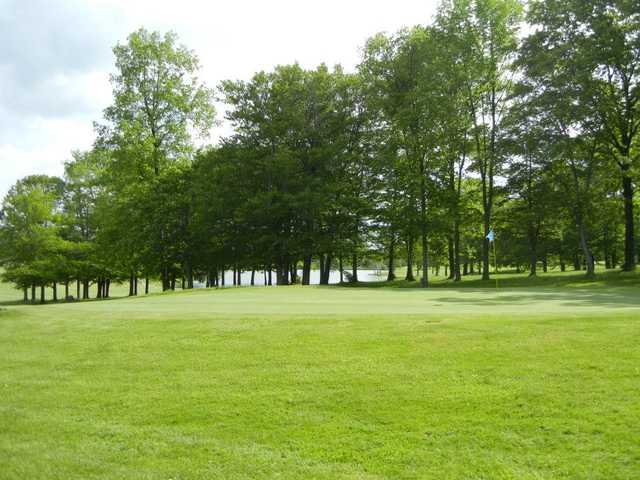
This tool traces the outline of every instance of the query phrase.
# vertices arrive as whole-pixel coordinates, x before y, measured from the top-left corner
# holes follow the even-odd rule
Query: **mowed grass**
[[[244,288],[174,293],[138,298],[38,306],[6,306],[0,314],[0,478],[5,479],[400,479],[640,479],[640,288],[624,286],[490,289],[462,288],[437,289],[306,287]]]

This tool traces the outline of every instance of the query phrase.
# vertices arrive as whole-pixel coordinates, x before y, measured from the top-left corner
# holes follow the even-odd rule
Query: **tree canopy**
[[[225,272],[232,271],[234,285],[242,282],[241,271],[264,272],[265,284],[311,283],[312,270],[320,270],[319,283],[329,283],[332,269],[349,281],[357,281],[360,267],[385,261],[390,282],[399,266],[406,267],[405,280],[429,287],[430,273],[444,269],[453,283],[478,272],[486,280],[499,267],[537,274],[540,269],[571,267],[592,276],[599,261],[609,268],[635,269],[637,254],[634,187],[637,180],[640,130],[640,6],[625,0],[572,1],[531,1],[526,8],[516,0],[442,0],[433,23],[372,36],[364,46],[360,63],[353,72],[323,64],[308,70],[295,63],[255,73],[250,79],[225,80],[213,90],[198,80],[199,58],[173,35],[139,29],[114,48],[113,101],[95,125],[97,141],[90,151],[73,153],[62,178],[34,176],[19,180],[3,200],[0,228],[1,274],[35,302],[38,288],[65,286],[65,298],[71,298],[70,283],[76,281],[76,297],[87,298],[93,284],[99,297],[108,297],[111,282],[129,282],[130,295],[137,295],[139,279],[161,281],[163,288],[225,285]],[[205,144],[215,119],[214,101],[225,106],[224,120],[233,131],[213,145]]]

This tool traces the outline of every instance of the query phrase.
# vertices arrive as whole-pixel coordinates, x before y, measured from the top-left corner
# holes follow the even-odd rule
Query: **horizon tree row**
[[[320,271],[320,284],[328,284],[331,269],[349,270],[349,281],[358,281],[359,266],[374,259],[386,262],[390,282],[398,266],[406,267],[405,279],[429,286],[431,272],[444,271],[453,282],[478,272],[488,281],[493,263],[535,275],[539,269],[572,267],[593,276],[597,260],[609,268],[635,269],[637,258],[634,186],[638,168],[640,116],[640,5],[622,0],[529,1],[526,11],[517,0],[442,0],[433,23],[369,38],[356,72],[345,72],[340,66],[305,69],[298,64],[282,65],[246,80],[224,81],[214,92],[198,80],[199,59],[173,35],[139,29],[114,48],[113,102],[95,126],[97,139],[93,150],[74,153],[63,178],[33,175],[17,182],[4,199],[0,227],[0,261],[4,278],[23,290],[25,301],[45,300],[45,287],[64,286],[66,297],[87,298],[94,284],[99,298],[109,297],[111,282],[129,282],[129,295],[138,294],[138,282],[160,280],[163,289],[192,288],[198,278],[210,286],[225,285],[224,271],[233,270],[233,284],[240,284],[242,271],[262,271],[268,284],[310,283],[312,268]],[[223,102],[233,133],[214,146],[198,147],[215,124],[214,101]],[[487,237],[492,229],[497,234],[496,257]]]

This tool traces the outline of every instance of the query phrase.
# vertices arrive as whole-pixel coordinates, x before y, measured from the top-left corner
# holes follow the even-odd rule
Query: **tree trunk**
[[[67,301],[69,297],[69,280],[65,281],[65,301]]]
[[[426,171],[425,159],[423,155],[420,164],[420,204],[421,226],[422,261],[422,269],[423,273],[421,279],[421,287],[424,288],[428,287],[428,279],[429,275],[428,266],[428,246],[427,231],[426,208],[426,181],[425,177]]]
[[[445,275],[447,275],[448,279],[453,280],[455,277],[455,253],[454,240],[453,235],[448,237],[448,262],[449,260],[448,269],[448,276],[446,272],[447,268],[445,265]]]
[[[634,231],[633,196],[634,194],[632,180],[628,173],[629,164],[625,164],[623,171],[623,194],[624,202],[625,224],[625,237],[624,252],[625,256],[623,269],[626,271],[633,271],[636,266],[636,257]]]
[[[89,280],[83,280],[83,299],[89,299]]]
[[[326,254],[320,254],[320,284],[325,285],[329,284],[330,272],[331,271],[332,255],[328,253]]]
[[[104,298],[109,298],[110,296],[110,284],[111,282],[110,278],[107,278],[105,283],[105,287]]]
[[[322,285],[327,285],[329,282],[330,271],[332,258],[331,254],[320,254],[319,258],[320,266],[320,279],[319,283]]]
[[[76,281],[76,299],[79,300],[81,299],[81,292],[80,281],[78,278]]]
[[[490,241],[486,238],[490,231],[488,215],[485,214],[484,225],[484,233],[482,253],[482,280],[489,280],[490,278],[489,267],[490,269]]]
[[[170,287],[169,279],[169,275],[167,266],[164,266],[163,270],[162,271],[162,288],[163,292],[169,289]]]
[[[392,235],[389,245],[388,264],[388,272],[387,281],[392,281],[396,279],[395,272],[395,235]]]
[[[149,293],[149,278],[147,275],[145,278],[145,295],[148,295]]]
[[[324,273],[325,269],[324,267],[325,259],[324,254],[320,254],[319,257],[319,262],[320,274],[319,283],[320,285],[324,284]]]
[[[344,283],[344,275],[343,257],[341,253],[339,256],[339,283],[342,284]]]
[[[603,257],[605,261],[605,269],[609,270],[612,268],[610,258],[610,243],[609,228],[608,224],[604,226],[603,251]]]
[[[57,293],[57,284],[54,280],[52,287],[53,299],[54,302],[57,302],[58,298]]]
[[[129,279],[129,297],[134,296],[134,277],[133,273],[131,273]]]
[[[429,274],[428,251],[428,240],[426,232],[426,225],[423,226],[422,241],[422,269],[423,273],[421,279],[421,287],[425,288],[429,286]]]
[[[535,226],[534,227],[533,222],[530,221],[528,225],[527,233],[530,258],[530,272],[529,276],[537,276],[537,238]]]
[[[46,286],[42,285],[40,287],[40,303],[43,304],[45,303],[45,287]]]
[[[302,285],[309,285],[310,283],[311,270],[312,260],[312,256],[310,255],[305,255],[303,259]]]
[[[580,245],[582,249],[585,260],[586,274],[589,278],[595,274],[595,265],[594,258],[588,246],[588,243],[586,233],[582,219],[579,216],[578,221],[578,230],[580,241]]]
[[[407,241],[407,270],[405,280],[408,281],[416,281],[413,272],[413,238],[409,237]]]
[[[23,302],[26,304],[30,303],[29,302],[28,295],[28,289],[29,288],[25,287],[23,289]]]
[[[353,253],[352,258],[352,279],[353,283],[358,282],[358,258],[357,253]]]
[[[276,267],[276,282],[278,286],[283,286],[288,284],[288,267],[287,262],[283,262],[281,258]]]
[[[36,303],[36,285],[34,284],[32,284],[31,289],[31,303],[34,304]]]
[[[190,257],[187,257],[186,268],[187,285],[187,289],[193,289],[194,287],[193,269],[191,259]]]
[[[456,220],[454,224],[454,262],[453,266],[454,270],[453,275],[454,281],[457,282],[461,281],[460,260],[460,235],[459,222]]]

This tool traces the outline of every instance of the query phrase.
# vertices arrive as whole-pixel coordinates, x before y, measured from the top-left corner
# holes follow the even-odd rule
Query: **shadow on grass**
[[[511,272],[492,274],[490,280],[482,280],[479,275],[464,277],[460,282],[438,279],[429,283],[429,288],[459,289],[470,288],[500,289],[505,288],[528,288],[581,287],[623,287],[640,286],[640,272],[605,271],[589,278],[583,273],[579,272],[555,273],[543,274],[531,277],[525,274],[515,274]],[[419,281],[396,280],[390,282],[384,281],[345,283],[336,286],[343,288],[422,288]]]
[[[640,307],[640,288],[636,291],[632,287],[640,287],[640,273],[630,272],[607,271],[590,278],[578,272],[542,275],[533,278],[526,275],[509,273],[494,275],[491,280],[485,281],[478,277],[457,282],[449,280],[440,280],[431,283],[428,289],[432,292],[439,291],[452,293],[452,295],[429,298],[434,302],[464,305],[491,306],[516,305],[521,304],[524,308],[536,303],[545,302],[552,302],[568,307],[599,306],[609,308],[627,308]],[[383,288],[389,291],[404,292],[421,290],[420,282],[416,281],[397,280],[390,282],[360,282],[328,287],[331,288],[343,288],[370,289]],[[475,295],[471,297],[464,295],[472,290],[486,292],[486,296],[482,297]]]
[[[558,292],[540,289],[535,293],[491,292],[487,298],[480,298],[476,297],[467,299],[463,295],[456,297],[452,296],[438,297],[432,300],[436,302],[464,305],[491,306],[518,305],[528,308],[533,304],[538,304],[546,302],[550,302],[563,307],[580,307],[627,308],[640,308],[640,295],[634,294],[627,289],[616,289],[616,291],[599,291],[595,292],[590,290],[575,289]],[[465,291],[460,289],[461,294]]]

